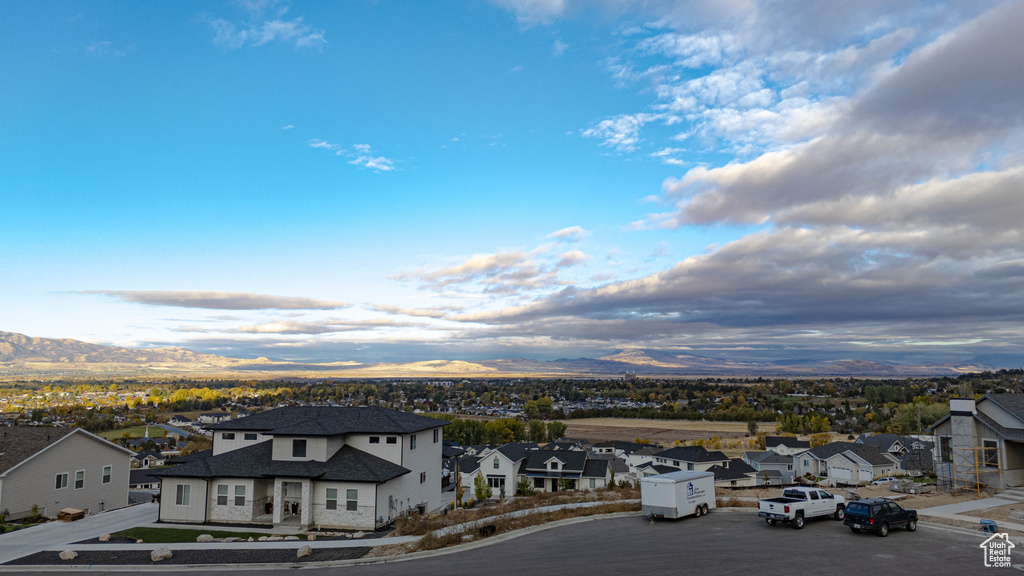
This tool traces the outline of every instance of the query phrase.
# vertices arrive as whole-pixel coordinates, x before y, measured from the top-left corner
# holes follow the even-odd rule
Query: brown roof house
[[[131,451],[81,429],[17,426],[0,429],[0,510],[10,519],[18,519],[30,515],[34,504],[41,515],[55,517],[61,508],[74,508],[94,513],[127,506]]]

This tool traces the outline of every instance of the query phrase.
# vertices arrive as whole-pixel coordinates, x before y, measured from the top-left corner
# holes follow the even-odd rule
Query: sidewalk
[[[980,525],[981,518],[972,516],[961,515],[966,512],[989,509],[1016,503],[1016,501],[994,497],[927,508],[917,510],[919,517],[931,517],[972,522]],[[1024,533],[1024,524],[1010,522],[1003,520],[998,520],[997,525],[1000,530],[1009,529]]]

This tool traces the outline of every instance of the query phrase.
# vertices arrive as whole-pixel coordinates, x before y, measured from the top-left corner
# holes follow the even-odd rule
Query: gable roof
[[[756,469],[745,462],[742,459],[736,458],[730,460],[729,467],[730,470],[738,472],[744,474],[752,473],[758,471]]]
[[[527,442],[515,442],[505,444],[497,448],[495,451],[500,453],[514,463],[523,459],[529,451],[537,450],[539,444]]]
[[[617,474],[623,474],[628,473],[629,468],[625,461],[612,454],[597,454],[588,456],[588,462],[591,460],[604,460],[609,462],[609,468]]]
[[[210,426],[211,430],[256,430],[272,435],[329,436],[358,433],[407,434],[447,425],[448,422],[415,414],[376,407],[337,407],[300,406],[296,407],[283,407]]]
[[[599,478],[603,478],[607,476],[609,460],[587,459],[581,477]]]
[[[660,446],[649,444],[621,441],[606,441],[593,444],[593,448],[612,448],[616,450],[621,450],[628,454],[633,453],[648,447],[653,447],[657,448]]]
[[[979,401],[986,399],[994,403],[1024,422],[1024,394],[985,394]]]
[[[878,434],[865,434],[858,437],[855,443],[860,443],[877,447],[884,450],[888,450],[897,442],[903,446],[908,447],[904,438],[896,434],[888,433],[882,433]]]
[[[708,451],[701,446],[688,446],[686,447],[675,447],[655,453],[654,457],[690,462],[724,462],[730,460],[725,454],[719,451]]]
[[[765,443],[766,448],[770,448],[776,446],[785,446],[789,448],[810,448],[810,441],[801,441],[794,437],[776,436],[766,436]]]
[[[327,462],[311,461],[276,461],[272,459],[272,441],[268,440],[256,444],[160,470],[157,475],[161,477],[228,478],[261,478],[285,476],[338,481],[382,483],[410,472],[406,468],[347,445],[343,446]]]
[[[557,451],[549,451],[539,450],[528,453],[524,461],[523,466],[525,470],[547,470],[547,463],[553,459],[560,461],[561,463],[559,473],[563,470],[577,472],[583,472],[587,459],[587,455],[585,452],[573,450]]]
[[[80,435],[128,455],[134,455],[132,451],[80,428],[31,427],[12,426],[2,428],[0,432],[0,476],[4,475],[54,445],[73,435]]]
[[[746,473],[719,465],[716,464],[708,469],[708,471],[713,472],[716,481],[727,481],[743,479],[748,479],[749,477]]]
[[[881,449],[874,446],[847,442],[834,442],[811,449],[807,452],[818,458],[824,460],[845,452],[851,452],[870,464],[875,465],[893,464],[894,463],[890,456]]]
[[[771,451],[769,451],[761,458],[756,461],[760,464],[793,464],[793,456],[789,455],[781,455]]]

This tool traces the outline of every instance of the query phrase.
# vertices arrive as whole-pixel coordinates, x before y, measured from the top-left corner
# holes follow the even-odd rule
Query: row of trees
[[[462,419],[450,414],[431,414],[431,416],[451,422],[444,430],[444,438],[465,445],[491,444],[496,445],[519,441],[540,442],[552,442],[564,436],[567,428],[562,421],[550,421],[530,420],[525,423],[512,418],[504,418],[487,421]]]

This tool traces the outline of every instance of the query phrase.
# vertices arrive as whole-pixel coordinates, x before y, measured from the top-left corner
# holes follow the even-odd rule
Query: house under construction
[[[1013,486],[1024,486],[1024,394],[988,394],[977,399],[955,398],[950,400],[950,413],[928,429],[935,436],[934,465],[939,488],[952,491],[980,491],[986,488],[1001,490]]]

